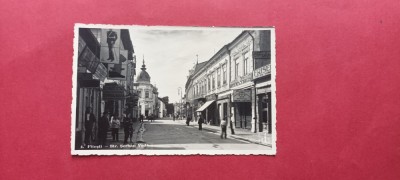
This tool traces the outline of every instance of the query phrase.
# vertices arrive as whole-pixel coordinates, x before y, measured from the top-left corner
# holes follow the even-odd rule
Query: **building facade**
[[[165,102],[162,102],[164,101],[160,98],[158,98],[159,106],[159,112],[158,117],[161,118],[167,117],[167,111]]]
[[[158,89],[154,86],[152,85],[150,80],[150,76],[146,70],[146,66],[144,63],[144,59],[140,74],[138,75],[135,84],[134,82],[135,89],[138,95],[138,114],[147,117],[151,115],[155,117],[158,117],[159,112],[158,95]]]
[[[79,28],[78,52],[77,55],[78,59],[76,93],[76,112],[75,116],[76,124],[75,149],[82,148],[85,143],[84,140],[87,133],[91,131],[89,144],[96,143],[97,135],[98,120],[104,111],[109,112],[115,116],[120,116],[124,113],[128,114],[133,111],[134,104],[136,104],[135,93],[131,91],[132,83],[130,79],[134,79],[136,62],[135,62],[133,46],[130,37],[129,30],[125,29],[118,30],[120,42],[118,48],[119,52],[125,52],[118,56],[121,60],[119,64],[113,64],[114,68],[120,66],[119,71],[109,71],[111,65],[101,61],[101,34],[104,29],[90,28]],[[87,121],[87,115],[91,108],[96,119],[90,131],[85,127],[85,121]],[[117,74],[119,76],[113,76]]]
[[[271,52],[271,32],[268,30],[255,30],[251,31],[244,31],[231,42],[220,49],[212,58],[205,62],[196,64],[194,68],[189,71],[189,75],[186,84],[186,106],[188,109],[188,115],[196,119],[200,116],[204,118],[206,122],[212,125],[219,125],[222,118],[226,118],[232,128],[239,128],[251,130],[253,132],[259,132],[267,130],[271,134],[271,78],[270,74]]]

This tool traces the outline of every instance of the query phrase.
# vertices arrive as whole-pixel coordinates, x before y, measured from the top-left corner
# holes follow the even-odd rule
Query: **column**
[[[257,125],[258,121],[257,112],[257,108],[256,104],[257,100],[256,91],[255,93],[256,88],[254,87],[252,88],[251,89],[251,112],[252,116],[250,117],[252,117],[251,124],[251,132],[252,132],[256,133],[257,131]]]

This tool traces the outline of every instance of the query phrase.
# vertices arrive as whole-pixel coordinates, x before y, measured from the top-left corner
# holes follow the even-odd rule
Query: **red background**
[[[268,1],[210,0],[202,2],[196,0],[176,1],[170,0],[161,2],[154,0],[145,0],[138,2],[127,0],[80,1],[76,0],[55,2],[43,0],[25,1],[2,1],[0,8],[0,52],[1,58],[0,65],[0,108],[2,113],[0,127],[0,170],[2,179],[71,179],[80,178],[91,179],[100,178],[115,179],[120,178],[139,179],[185,179],[189,178],[212,179],[400,179],[400,3],[395,0],[365,0],[353,2],[342,0],[299,1],[295,0]],[[200,26],[276,26],[277,70],[277,156],[131,156],[75,157],[70,155],[72,80],[73,32],[74,23]]]

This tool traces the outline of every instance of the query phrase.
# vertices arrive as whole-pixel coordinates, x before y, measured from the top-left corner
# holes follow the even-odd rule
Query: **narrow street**
[[[174,121],[170,120],[157,120],[153,122],[145,122],[144,124],[145,130],[143,135],[143,139],[147,145],[144,149],[153,150],[221,150],[227,149],[232,150],[267,150],[271,148],[264,145],[255,144],[248,142],[236,139],[231,138],[225,139],[221,139],[218,133],[213,132],[203,129],[203,131],[199,131],[197,127],[187,126],[184,124],[184,120],[178,120]]]

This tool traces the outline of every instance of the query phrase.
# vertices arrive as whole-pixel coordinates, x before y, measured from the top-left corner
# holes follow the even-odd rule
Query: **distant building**
[[[166,103],[161,100],[163,99],[159,98],[158,97],[159,107],[159,118],[163,118],[167,116],[167,114]]]
[[[138,94],[138,114],[142,114],[145,116],[153,115],[153,116],[157,117],[159,113],[158,112],[158,89],[154,86],[152,85],[150,80],[150,76],[146,70],[146,66],[143,59],[143,64],[141,70],[141,71],[137,77],[136,82],[134,85],[135,89]]]

